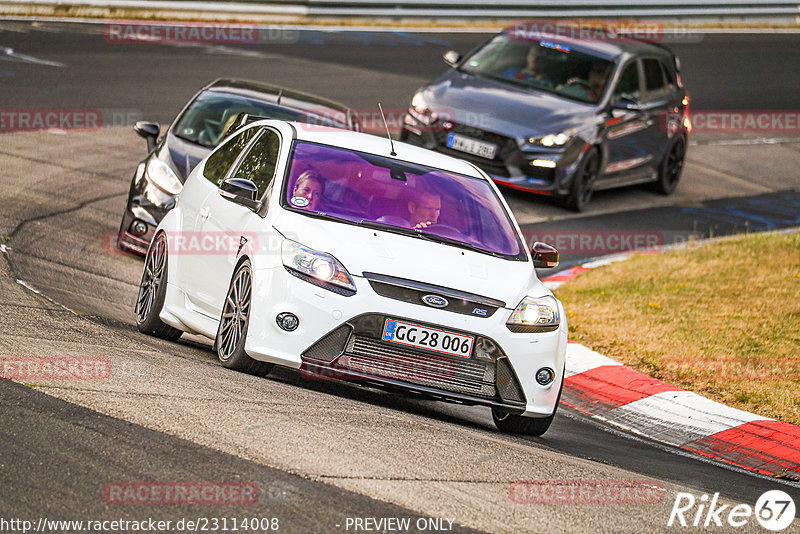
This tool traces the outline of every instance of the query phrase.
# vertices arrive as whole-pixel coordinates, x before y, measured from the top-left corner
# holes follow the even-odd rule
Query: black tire
[[[536,436],[542,436],[549,428],[554,419],[558,409],[563,388],[563,371],[562,374],[562,380],[554,410],[550,416],[542,418],[534,418],[515,415],[500,411],[496,409],[492,409],[492,416],[495,424],[499,430],[506,433]]]
[[[574,174],[570,189],[570,193],[564,199],[564,206],[577,212],[583,211],[585,207],[591,199],[594,188],[594,184],[599,174],[600,166],[600,157],[598,153],[595,149],[590,149],[587,153]]]
[[[274,365],[270,363],[258,361],[247,355],[244,349],[249,323],[252,289],[252,268],[249,260],[245,260],[238,267],[234,273],[226,297],[214,345],[219,359],[224,367],[242,372],[259,376],[266,376],[272,369]]]
[[[663,195],[669,195],[675,190],[681,177],[685,159],[686,151],[686,141],[681,135],[672,140],[660,165],[658,171],[658,180],[652,184],[652,188],[657,192]]]
[[[145,260],[142,278],[135,308],[138,328],[140,332],[153,336],[172,341],[179,339],[183,332],[161,321],[159,315],[163,307],[166,294],[167,266],[167,241],[164,234],[160,233],[154,240],[148,250]]]

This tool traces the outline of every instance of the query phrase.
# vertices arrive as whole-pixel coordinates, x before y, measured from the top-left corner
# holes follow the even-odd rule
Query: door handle
[[[199,213],[199,218],[200,216],[201,221],[206,221],[210,214],[210,209],[207,207],[203,207]]]

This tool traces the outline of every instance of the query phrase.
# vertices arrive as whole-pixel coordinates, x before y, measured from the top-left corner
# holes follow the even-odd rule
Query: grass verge
[[[640,371],[734,407],[794,424],[800,424],[800,233],[786,234],[750,234],[657,254],[639,254],[628,260],[586,272],[555,291],[566,307],[571,338]]]

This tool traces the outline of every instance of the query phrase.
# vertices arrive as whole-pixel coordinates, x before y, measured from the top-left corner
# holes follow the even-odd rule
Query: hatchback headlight
[[[174,195],[178,194],[182,188],[182,184],[170,167],[165,163],[154,156],[148,163],[146,169],[146,177],[148,181],[167,193]]]
[[[532,145],[539,145],[545,147],[564,146],[571,138],[571,136],[563,132],[556,134],[549,134],[539,138],[532,136],[528,138],[528,143]]]
[[[421,92],[419,92],[414,95],[411,102],[411,106],[408,113],[420,122],[427,126],[429,126],[435,122],[438,118],[437,114],[430,109],[424,99]]]
[[[516,308],[507,322],[507,327],[514,332],[543,332],[555,330],[560,326],[560,314],[557,300],[553,297],[548,295],[543,297],[525,297]]]
[[[355,285],[350,275],[344,266],[335,258],[329,254],[317,251],[291,240],[284,240],[282,247],[282,260],[285,267],[326,284],[331,284],[353,292],[357,291]]]

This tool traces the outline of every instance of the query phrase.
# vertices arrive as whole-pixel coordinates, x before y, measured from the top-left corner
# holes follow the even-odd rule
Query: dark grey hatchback
[[[511,28],[496,35],[464,57],[452,50],[443,57],[452,69],[417,91],[403,120],[401,140],[471,161],[482,169],[499,184],[534,193],[555,196],[571,209],[582,210],[595,190],[647,183],[662,194],[673,193],[682,173],[690,127],[688,97],[681,81],[678,60],[666,47],[645,42],[534,38],[516,35]]]

